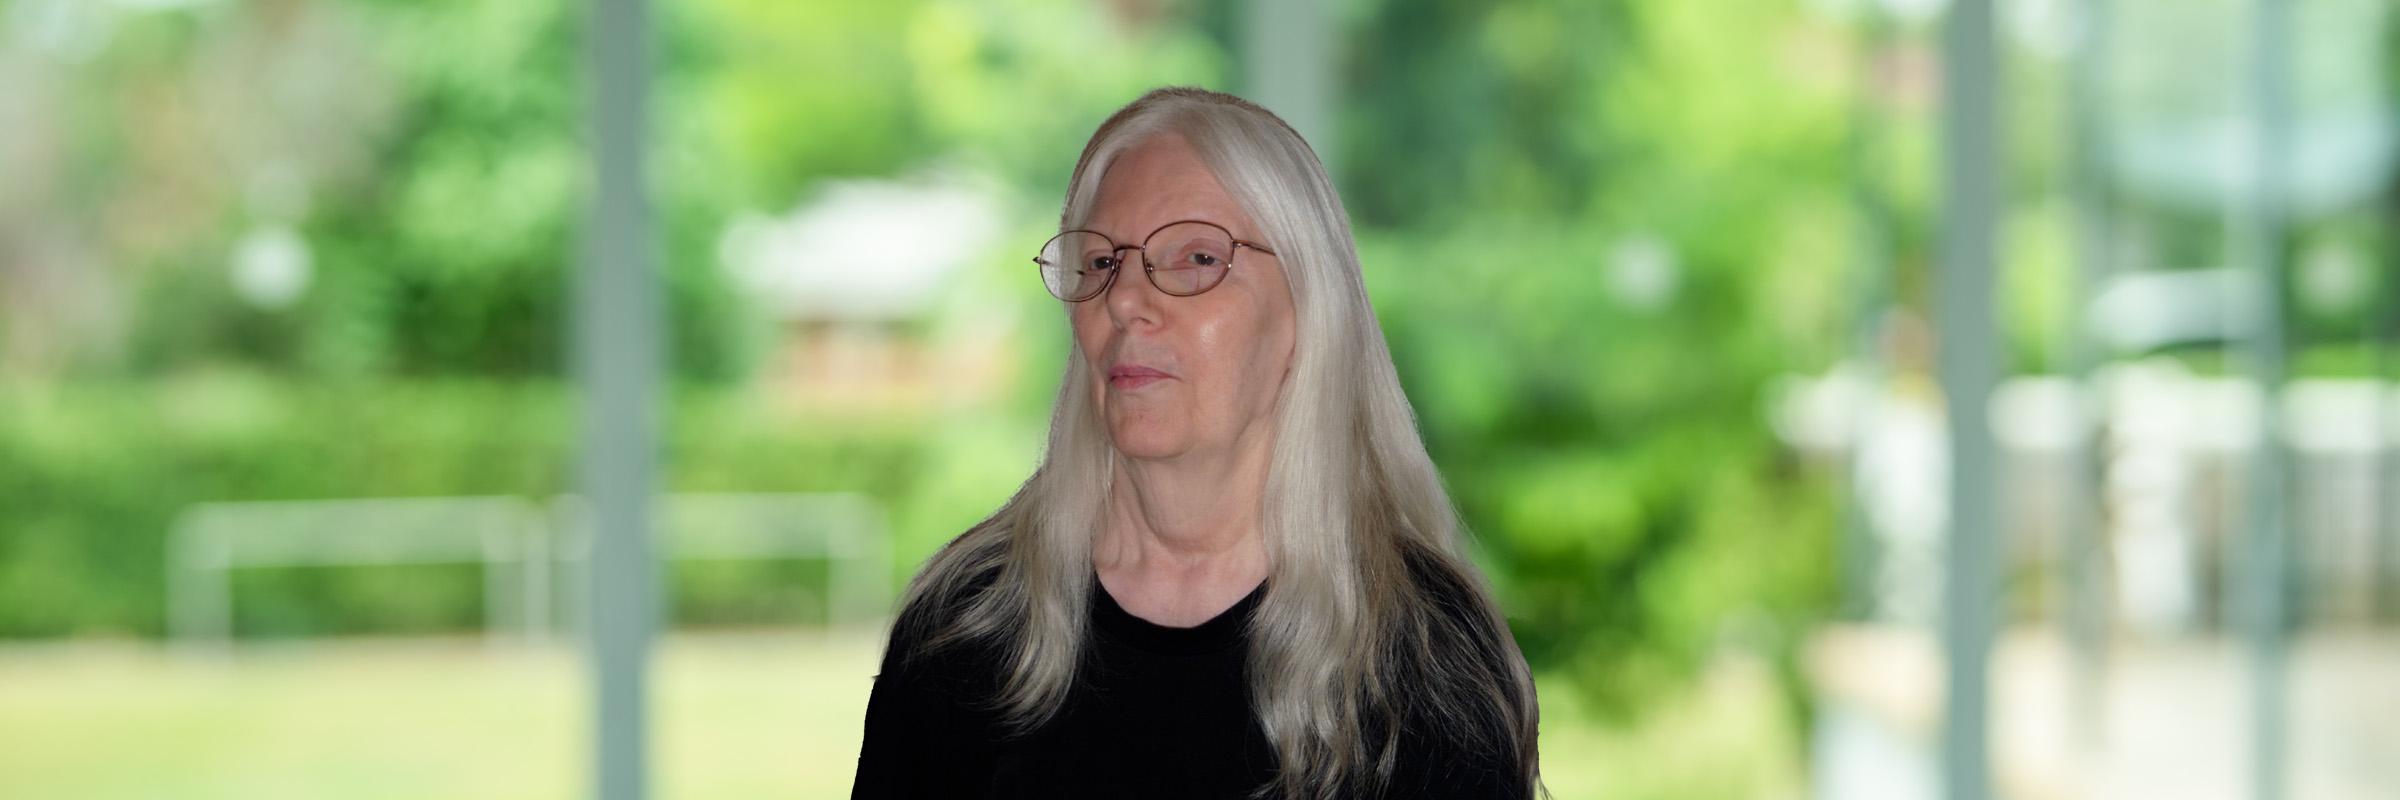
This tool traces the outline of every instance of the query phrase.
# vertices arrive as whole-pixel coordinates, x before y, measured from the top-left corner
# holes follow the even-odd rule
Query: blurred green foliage
[[[1832,598],[1832,491],[1786,457],[1764,424],[1767,379],[1821,359],[1843,322],[1845,89],[1837,34],[1783,14],[1739,14],[1711,4],[1461,5],[1397,2],[1369,26],[1362,93],[1349,118],[1350,202],[1367,218],[1406,226],[1363,233],[1371,288],[1427,439],[1500,587],[1520,641],[1533,662],[1577,677],[1598,710],[1628,712],[1690,673],[1695,661],[1728,642],[1783,655]]]
[[[0,634],[11,637],[109,633],[154,636],[162,631],[165,533],[184,506],[202,501],[508,494],[545,502],[569,483],[572,395],[555,381],[425,380],[343,384],[299,383],[247,373],[219,371],[131,385],[91,384],[0,390],[0,492],[10,516],[0,556]],[[915,495],[933,460],[948,458],[906,420],[796,419],[705,394],[681,396],[670,424],[666,482],[682,491],[857,491],[891,508],[898,523],[912,522],[914,509],[951,499]],[[456,628],[480,624],[482,584],[471,567],[255,570],[238,578],[238,621],[244,631],[287,634]],[[675,600],[698,622],[768,621],[741,593],[812,577],[820,567],[766,564],[740,569],[693,565]],[[813,614],[796,611],[775,622],[813,622]]]
[[[1846,332],[1850,218],[1843,186],[1849,92],[1845,33],[1786,4],[1391,0],[1338,5],[1344,43],[1337,176],[1356,219],[1372,292],[1424,430],[1537,670],[1577,678],[1596,709],[1629,712],[1728,642],[1782,656],[1831,599],[1831,493],[1778,447],[1763,422],[1764,387],[1778,372],[1822,366]],[[298,226],[314,251],[314,279],[296,306],[258,309],[230,289],[218,253],[259,220],[239,205],[130,270],[138,325],[120,359],[79,367],[82,377],[0,389],[0,636],[160,632],[162,536],[179,508],[203,500],[499,493],[545,498],[570,486],[572,401],[562,349],[583,192],[582,91],[572,3],[352,2],[312,3],[348,16],[390,108],[358,169],[316,182]],[[1157,84],[1227,85],[1239,61],[1235,3],[698,0],[664,5],[653,158],[676,383],[664,480],[674,491],[863,491],[892,508],[901,572],[1005,499],[1035,459],[1065,336],[1012,249],[958,288],[971,301],[1034,310],[1007,395],[971,408],[902,408],[868,415],[769,408],[748,386],[779,333],[727,281],[714,249],[727,220],[739,212],[782,213],[828,179],[957,167],[997,176],[1014,204],[1011,245],[1037,243],[1083,140],[1108,111]],[[266,571],[242,578],[245,633],[466,628],[480,619],[471,569]],[[771,621],[800,601],[786,589],[819,579],[809,566],[679,566],[676,603],[696,621]],[[101,85],[170,84],[226,9],[161,12],[148,24],[180,34],[116,38]],[[106,138],[91,142],[94,163],[113,163]]]

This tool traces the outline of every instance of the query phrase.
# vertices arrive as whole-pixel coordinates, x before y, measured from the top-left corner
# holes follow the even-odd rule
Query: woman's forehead
[[[1242,233],[1249,227],[1247,215],[1183,138],[1169,134],[1153,137],[1127,150],[1110,164],[1100,183],[1091,213],[1084,226],[1115,238],[1138,239],[1160,226],[1177,220],[1194,219],[1211,221]]]

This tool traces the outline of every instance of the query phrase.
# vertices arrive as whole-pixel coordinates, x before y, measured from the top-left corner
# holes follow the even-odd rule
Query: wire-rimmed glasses
[[[1061,232],[1046,242],[1035,262],[1050,293],[1062,300],[1074,303],[1090,299],[1107,290],[1123,266],[1121,252],[1135,250],[1142,252],[1144,271],[1151,283],[1167,295],[1193,296],[1215,288],[1233,268],[1237,249],[1248,248],[1273,256],[1275,251],[1252,242],[1237,239],[1223,226],[1200,220],[1184,220],[1170,223],[1152,232],[1140,245],[1123,245],[1096,231],[1078,229]]]

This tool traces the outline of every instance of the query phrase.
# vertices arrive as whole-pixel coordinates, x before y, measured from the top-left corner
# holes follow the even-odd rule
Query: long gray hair
[[[1277,781],[1261,790],[1295,798],[1373,793],[1392,773],[1402,719],[1509,759],[1528,786],[1538,786],[1535,736],[1538,716],[1531,676],[1479,574],[1461,554],[1461,524],[1422,442],[1366,292],[1348,218],[1323,166],[1299,134],[1268,110],[1230,95],[1187,87],[1152,91],[1115,113],[1093,134],[1072,176],[1061,229],[1080,227],[1090,215],[1103,175],[1116,157],[1152,135],[1173,134],[1186,139],[1280,255],[1295,310],[1294,360],[1277,405],[1278,425],[1260,523],[1271,571],[1250,631],[1250,690],[1259,721],[1279,760]],[[1087,362],[1071,348],[1054,409],[1045,459],[1011,501],[935,555],[911,584],[905,601],[930,648],[975,641],[997,645],[1007,672],[996,705],[1016,730],[1031,730],[1050,719],[1065,699],[1082,653],[1093,577],[1092,549],[1118,458],[1093,399]]]

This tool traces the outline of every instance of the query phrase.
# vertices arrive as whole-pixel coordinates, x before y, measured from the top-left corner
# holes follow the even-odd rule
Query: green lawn
[[[0,649],[0,798],[572,798],[586,795],[587,681],[582,663],[570,651],[492,648],[475,639],[351,640],[248,646],[229,662],[190,662],[143,643],[18,644]],[[867,636],[782,633],[677,635],[662,643],[654,670],[656,796],[670,798],[845,797],[879,642]],[[1758,670],[1737,666],[1716,670],[1700,692],[1663,703],[1640,729],[1595,726],[1565,711],[1565,691],[1545,686],[1544,764],[1549,784],[1560,798],[1797,797],[1799,782],[1796,750]]]

